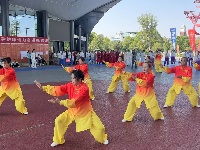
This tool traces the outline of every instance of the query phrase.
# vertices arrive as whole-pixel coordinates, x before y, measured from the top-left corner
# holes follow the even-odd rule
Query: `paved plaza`
[[[95,141],[89,131],[76,133],[75,128],[75,123],[70,125],[65,135],[66,143],[55,148],[51,148],[50,145],[52,143],[54,120],[59,114],[66,110],[66,108],[62,106],[51,104],[47,100],[52,98],[52,97],[43,92],[34,85],[34,80],[36,79],[44,85],[48,84],[55,85],[59,85],[71,80],[70,74],[68,74],[59,66],[45,66],[37,69],[23,68],[16,68],[17,76],[22,88],[23,93],[29,113],[27,116],[19,114],[15,109],[14,103],[8,98],[0,108],[0,150],[47,150],[51,149],[60,150],[200,150],[200,108],[192,108],[186,96],[181,93],[177,98],[176,102],[172,108],[162,108],[164,104],[166,95],[173,82],[174,75],[167,75],[164,73],[155,73],[156,77],[155,90],[159,104],[163,112],[165,117],[165,121],[153,121],[149,113],[144,104],[142,106],[137,112],[136,116],[132,122],[122,123],[123,115],[126,109],[128,102],[135,92],[135,82],[130,82],[131,92],[124,94],[121,83],[118,86],[115,92],[110,94],[106,94],[107,88],[111,80],[114,70],[107,68],[103,65],[89,65],[89,72],[93,82],[93,87],[96,97],[92,104],[95,111],[101,119],[105,126],[107,131],[109,143],[108,145],[102,145]],[[198,84],[200,77],[200,72],[194,70],[192,83],[197,91]],[[127,71],[140,71],[141,68],[135,70],[128,67]],[[61,97],[62,100],[67,97]]]

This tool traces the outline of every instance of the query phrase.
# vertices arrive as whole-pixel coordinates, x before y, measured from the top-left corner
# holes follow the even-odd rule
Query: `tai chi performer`
[[[28,114],[27,109],[25,106],[25,100],[24,100],[20,86],[17,80],[15,71],[11,66],[11,58],[9,57],[2,59],[2,64],[3,68],[1,69],[0,70],[0,80],[1,84],[0,89],[0,106],[1,106],[3,102],[6,98],[6,97],[10,97],[15,103],[16,110],[21,113],[26,115]]]
[[[88,66],[85,62],[84,64],[85,59],[82,57],[80,57],[78,61],[79,61],[79,64],[73,67],[66,67],[62,66],[66,71],[66,72],[70,73],[74,70],[80,70],[84,73],[85,79],[84,77],[84,82],[88,85],[89,89],[90,99],[92,100],[96,99],[95,98],[92,86],[92,81],[89,75],[88,70]]]
[[[49,85],[45,86],[41,86],[41,84],[37,81],[35,81],[36,85],[41,89],[51,95],[54,96],[58,97],[59,96],[63,96],[67,94],[69,98],[65,100],[60,100],[57,98],[48,101],[50,102],[59,104],[68,108],[68,110],[67,110],[58,116],[55,120],[54,134],[53,138],[53,142],[50,146],[54,147],[60,144],[64,144],[65,142],[64,135],[69,125],[74,121],[75,121],[76,125],[76,132],[79,132],[84,131],[89,129],[95,140],[103,144],[108,144],[107,136],[104,125],[102,123],[100,119],[96,114],[93,109],[90,101],[89,90],[88,86],[83,82],[84,78],[84,73],[80,70],[73,70],[72,73],[71,78],[72,82],[59,86],[51,86]]]
[[[115,72],[109,87],[108,88],[107,92],[105,93],[110,93],[114,92],[117,86],[119,81],[121,80],[122,81],[122,85],[125,92],[130,92],[128,81],[127,79],[122,72],[125,69],[126,65],[122,60],[123,60],[121,55],[120,57],[119,55],[118,60],[118,62],[113,63],[105,62],[106,66],[110,68],[114,67],[115,68]]]
[[[124,119],[121,122],[132,121],[137,109],[140,108],[142,102],[144,101],[148,110],[150,111],[150,113],[154,120],[160,120],[158,119],[164,120],[164,117],[162,111],[161,111],[157,101],[156,98],[156,96],[154,90],[154,79],[155,77],[153,73],[151,72],[152,68],[151,63],[146,62],[144,63],[143,64],[143,72],[141,72],[134,74],[128,73],[124,73],[128,76],[129,76],[128,78],[132,79],[132,80],[137,82],[136,93],[131,99],[129,103],[126,111],[124,115]]]
[[[162,55],[158,50],[155,57],[155,63],[154,61],[155,65],[155,68],[156,72],[161,73],[162,73],[162,69],[163,70],[161,67],[162,61]]]
[[[192,68],[189,66],[187,66],[188,58],[184,57],[181,60],[181,65],[177,66],[176,66],[172,68],[163,67],[165,72],[169,74],[172,73],[174,73],[175,74],[174,83],[170,89],[169,90],[167,95],[166,100],[164,107],[165,108],[173,105],[178,94],[180,94],[181,90],[183,90],[184,94],[186,94],[189,99],[190,102],[193,107],[200,107],[200,105],[198,105],[198,95],[196,91],[192,85],[191,83],[192,77]]]

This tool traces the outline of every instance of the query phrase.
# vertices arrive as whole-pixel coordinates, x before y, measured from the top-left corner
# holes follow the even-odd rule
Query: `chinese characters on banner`
[[[170,28],[171,36],[172,45],[174,50],[175,50],[176,46],[176,28]]]
[[[189,29],[188,32],[189,37],[190,41],[190,45],[193,51],[197,50],[196,49],[196,45],[195,36],[196,31],[193,29]]]
[[[26,57],[21,57],[22,52],[26,51],[26,53],[29,49],[30,53],[34,48],[36,51],[36,52],[40,52],[43,53],[42,57],[44,57],[47,62],[49,59],[49,54],[46,53],[46,51],[49,51],[48,39],[47,38],[33,37],[24,37],[0,36],[0,57],[11,57],[12,61],[14,59],[20,63],[27,63],[28,61]]]
[[[48,44],[48,40],[47,38],[33,37],[22,37],[8,36],[0,36],[0,43],[33,43],[44,44]]]

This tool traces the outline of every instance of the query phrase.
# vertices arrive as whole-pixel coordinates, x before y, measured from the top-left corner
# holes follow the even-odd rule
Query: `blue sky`
[[[195,1],[193,0],[122,0],[122,1],[108,11],[95,27],[93,31],[98,33],[99,34],[103,34],[109,37],[118,33],[121,31],[123,32],[134,31],[139,31],[140,27],[137,21],[137,19],[141,14],[145,13],[149,13],[149,12],[156,16],[158,21],[158,25],[157,29],[161,35],[166,37],[170,37],[170,28],[175,27],[177,30],[177,35],[179,35],[180,28],[183,23],[186,25],[187,29],[192,28],[193,26],[189,19],[185,18],[184,11],[187,11],[194,10],[197,15],[200,11],[200,9],[196,8],[197,4],[193,3]]]
[[[97,34],[102,34],[109,37],[113,36],[117,33],[121,32],[139,31],[140,29],[139,25],[137,21],[137,17],[144,13],[151,13],[157,17],[158,22],[158,26],[157,28],[161,35],[166,37],[170,37],[169,29],[174,27],[177,28],[177,35],[179,35],[179,31],[182,24],[184,23],[188,29],[193,27],[192,23],[185,17],[184,12],[186,10],[191,11],[189,10],[194,10],[197,15],[200,11],[200,9],[196,8],[197,4],[192,3],[195,0],[123,0],[108,11],[95,27],[93,31],[99,33]],[[20,36],[25,36],[25,28],[27,27],[31,28],[28,31],[28,36],[35,36],[34,25],[34,19],[26,17],[16,17],[21,23],[21,31]],[[1,34],[1,27],[0,32]]]

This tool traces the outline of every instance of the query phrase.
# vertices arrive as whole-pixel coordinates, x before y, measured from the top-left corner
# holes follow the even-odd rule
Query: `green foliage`
[[[176,45],[179,45],[180,52],[185,52],[183,51],[191,50],[189,38],[188,36],[177,36],[176,43]]]
[[[122,50],[123,46],[122,47],[122,42],[120,41],[112,41],[111,44],[111,49],[114,50]]]
[[[122,49],[124,50],[128,50],[129,49],[132,42],[133,42],[133,38],[131,37],[126,37],[122,43]]]
[[[141,31],[137,33],[135,37],[127,37],[122,41],[112,41],[108,38],[103,36],[104,35],[99,35],[93,32],[90,34],[89,41],[89,50],[93,50],[97,49],[104,50],[129,50],[133,49],[142,50],[148,51],[149,49],[154,50],[158,50],[158,49],[163,51],[172,50],[172,45],[170,40],[166,38],[162,38],[156,28],[158,24],[158,22],[155,16],[149,13],[150,14],[142,14],[142,15],[138,17],[138,23],[139,23],[141,27]]]
[[[70,50],[70,46],[69,42],[64,42],[64,49],[66,50]]]
[[[10,29],[10,35],[12,36],[16,36],[21,32],[20,29],[20,22],[16,20],[14,20],[11,22]]]

